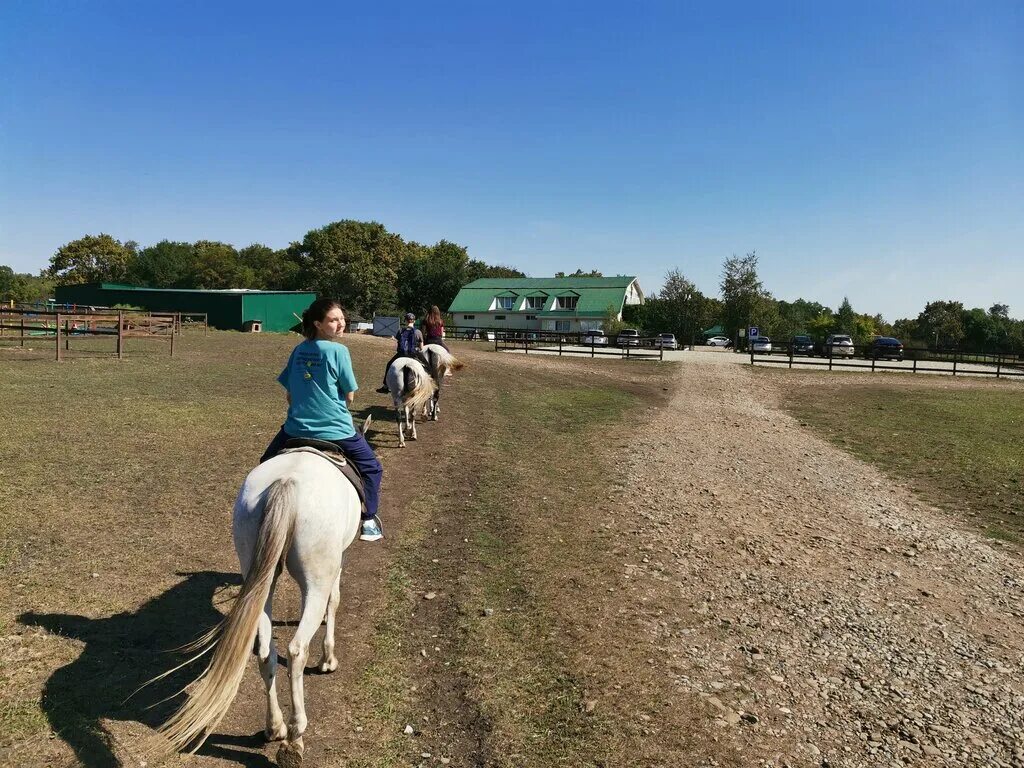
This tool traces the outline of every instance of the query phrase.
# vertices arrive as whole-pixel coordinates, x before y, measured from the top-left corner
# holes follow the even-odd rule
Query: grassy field
[[[708,754],[702,711],[652,670],[645,642],[628,642],[635,618],[622,614],[617,596],[620,538],[606,523],[617,518],[616,467],[636,421],[657,411],[670,395],[673,366],[622,362],[537,360],[495,354],[467,342],[454,348],[469,364],[446,391],[441,423],[421,425],[419,441],[400,451],[387,399],[370,393],[391,350],[385,341],[356,337],[349,342],[363,391],[357,398],[357,419],[373,413],[376,423],[369,436],[385,465],[383,545],[355,547],[346,567],[338,635],[343,667],[331,676],[311,676],[306,687],[311,726],[306,745],[317,764],[361,766],[408,765],[449,755],[452,765],[681,765]],[[136,347],[123,362],[83,350],[62,365],[19,350],[0,351],[2,396],[12,406],[0,432],[6,453],[0,472],[8,512],[0,518],[0,577],[11,588],[0,593],[0,764],[109,766],[134,734],[159,722],[168,709],[144,707],[186,682],[180,673],[148,697],[127,698],[139,684],[171,665],[167,652],[216,622],[238,582],[230,537],[229,510],[238,486],[282,421],[283,395],[274,380],[296,337],[215,333],[187,335],[171,361],[164,347]],[[261,739],[263,693],[253,664],[231,713],[197,757],[195,765],[269,765]],[[293,586],[281,589],[275,638],[282,648],[299,610]],[[742,765],[721,747],[718,765]]]
[[[1024,543],[1024,390],[1017,382],[945,381],[907,376],[845,376],[841,379],[812,374],[800,378],[788,377],[783,404],[798,418],[815,428],[835,444],[876,465],[897,480],[904,481],[924,499],[986,532],[990,537]]]

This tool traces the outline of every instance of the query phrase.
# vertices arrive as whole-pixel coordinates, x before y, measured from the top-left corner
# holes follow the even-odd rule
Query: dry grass
[[[409,765],[424,752],[452,758],[452,765],[679,765],[707,751],[694,735],[704,723],[703,713],[679,704],[671,686],[648,669],[648,641],[629,641],[637,616],[621,613],[613,551],[619,542],[604,526],[617,513],[615,469],[635,424],[667,400],[673,367],[602,361],[539,361],[495,355],[469,343],[454,346],[469,366],[445,389],[441,423],[422,425],[420,441],[399,452],[392,412],[371,394],[391,349],[381,341],[359,338],[349,343],[364,392],[356,401],[378,421],[370,436],[385,462],[385,545],[356,547],[346,566],[339,634],[343,670],[307,681],[311,759],[362,766]],[[296,338],[212,332],[209,337],[187,334],[176,359],[139,354],[122,361],[82,356],[61,364],[26,357],[5,366],[2,388],[13,414],[0,428],[6,451],[0,471],[11,513],[0,519],[0,576],[13,588],[0,595],[0,627],[18,640],[6,644],[0,681],[0,760],[24,766],[75,760],[86,765],[108,765],[112,722],[156,724],[167,709],[148,712],[126,695],[174,660],[161,652],[191,639],[217,620],[226,607],[212,601],[236,580],[228,513],[239,483],[281,423],[284,399],[274,379]],[[252,664],[238,700],[216,739],[196,757],[196,765],[265,764],[259,737],[239,736],[263,728],[259,679]],[[289,638],[297,601],[285,587],[276,639]]]

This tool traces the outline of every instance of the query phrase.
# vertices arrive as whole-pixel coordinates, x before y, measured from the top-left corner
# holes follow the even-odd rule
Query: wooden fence
[[[182,313],[159,313],[124,311],[88,312],[47,312],[0,308],[0,342],[18,343],[23,348],[27,342],[53,341],[56,361],[62,360],[65,352],[72,350],[72,339],[104,337],[115,340],[115,353],[119,359],[123,358],[127,339],[136,338],[154,339],[168,342],[171,358],[175,352],[175,340],[181,333]],[[206,318],[203,314],[203,323],[206,328]]]

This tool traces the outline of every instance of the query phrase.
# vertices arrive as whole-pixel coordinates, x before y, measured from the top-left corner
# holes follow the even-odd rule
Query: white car
[[[824,356],[829,357],[845,356],[850,357],[854,357],[854,345],[851,335],[834,334],[828,336],[824,346]]]
[[[583,333],[580,338],[580,344],[587,346],[608,346],[608,338],[601,329],[592,329]]]
[[[729,346],[731,342],[729,338],[724,336],[712,336],[705,341],[708,346],[719,346],[724,347]]]
[[[621,347],[628,346],[640,346],[640,335],[638,330],[634,329],[624,329],[619,332],[617,338],[617,345]]]
[[[652,343],[654,347],[660,347],[663,349],[669,349],[674,350],[678,349],[678,345],[673,333],[662,333],[655,337]]]
[[[754,338],[751,342],[751,346],[752,352],[759,353],[770,354],[772,351],[772,346],[770,338],[765,336],[761,336]]]

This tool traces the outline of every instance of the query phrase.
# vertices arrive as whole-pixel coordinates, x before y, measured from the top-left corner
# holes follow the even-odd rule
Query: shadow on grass
[[[78,658],[53,673],[44,687],[42,707],[54,732],[69,745],[77,757],[76,763],[91,768],[114,768],[120,764],[114,747],[114,736],[104,727],[103,720],[134,721],[153,729],[166,720],[181,701],[180,691],[203,669],[198,663],[190,665],[132,695],[144,683],[180,663],[181,655],[169,652],[189,642],[222,619],[212,604],[217,589],[242,582],[237,574],[205,571],[187,574],[187,578],[133,611],[95,619],[78,615],[25,613],[18,617],[22,625],[42,627],[49,632],[80,641],[85,646]],[[235,761],[244,766],[260,767],[273,765],[261,752],[246,751],[263,748],[262,732],[249,736],[211,735],[199,753]]]

